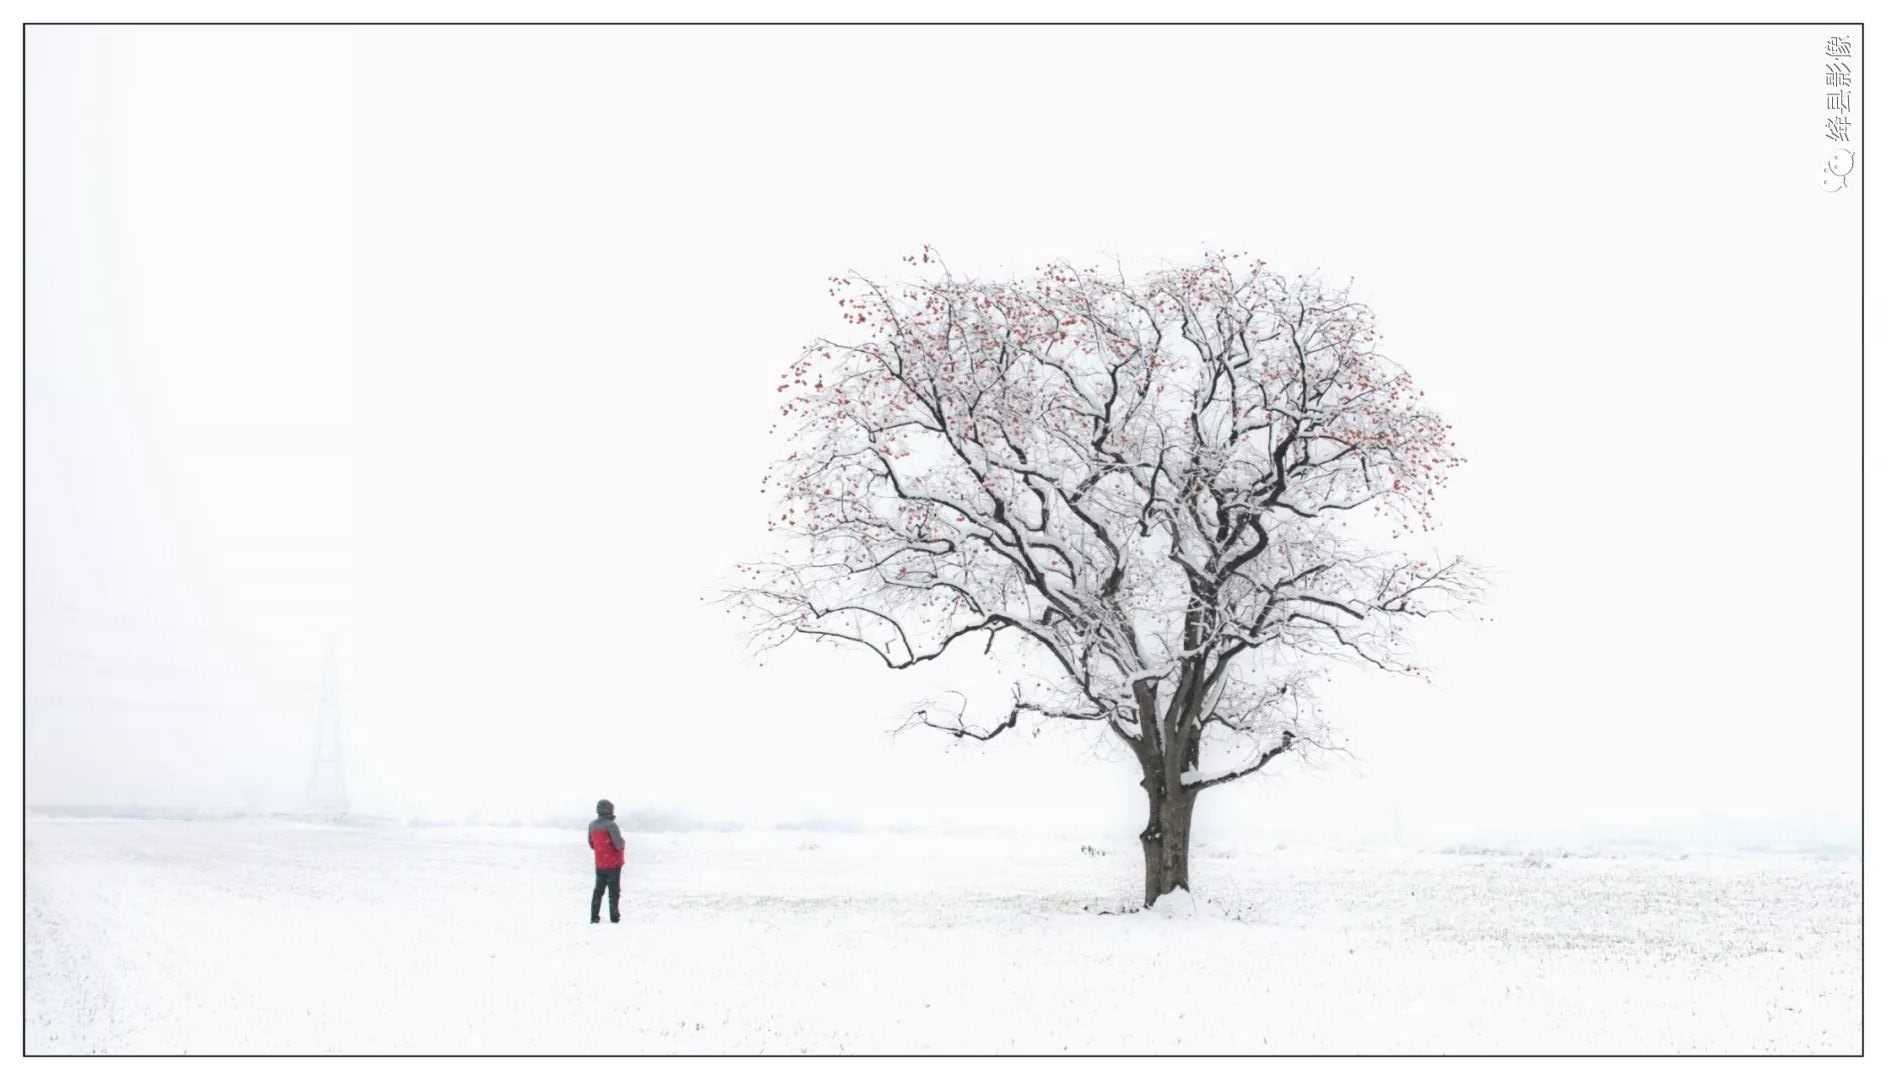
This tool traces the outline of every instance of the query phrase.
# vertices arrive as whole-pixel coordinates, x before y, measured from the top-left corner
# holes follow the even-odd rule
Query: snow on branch
[[[1408,630],[1433,614],[1460,612],[1480,599],[1481,574],[1460,558],[1421,559],[1402,550],[1405,539],[1433,526],[1433,501],[1460,460],[1447,425],[1404,370],[1380,353],[1374,314],[1342,285],[1275,272],[1259,259],[1216,253],[1139,278],[1056,262],[1012,280],[957,276],[925,247],[902,280],[839,274],[828,285],[844,332],[815,339],[778,380],[779,420],[791,445],[764,482],[779,500],[768,524],[780,547],[770,561],[747,564],[723,598],[750,619],[762,648],[799,636],[869,650],[892,669],[922,664],[965,642],[1028,659],[1073,706],[1043,713],[1105,723],[1148,763],[1179,752],[1190,768],[1205,737],[1248,741],[1256,730],[1211,703],[1260,699],[1279,674],[1342,660],[1397,674],[1419,673]],[[930,716],[920,723],[983,742],[1013,728],[1034,707],[1017,700],[1005,721],[984,729]]]
[[[1290,750],[1296,739],[1294,732],[1286,729],[1275,746],[1259,755],[1255,760],[1245,766],[1225,771],[1209,778],[1202,777],[1197,770],[1187,770],[1181,774],[1181,781],[1188,789],[1201,790],[1239,779],[1258,772],[1273,759]]]
[[[1032,713],[1039,717],[1083,721],[1105,720],[1098,712],[1070,710],[1052,705],[1024,701],[1017,687],[1013,704],[1004,720],[988,728],[976,728],[965,723],[968,701],[957,693],[958,703],[953,710],[932,701],[913,711],[910,718],[895,730],[898,734],[920,727],[941,731],[955,738],[967,738],[978,741],[990,741],[1004,732],[1016,729],[1024,713]]]

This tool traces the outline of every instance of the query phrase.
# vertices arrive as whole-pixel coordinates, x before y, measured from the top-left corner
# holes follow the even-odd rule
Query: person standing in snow
[[[617,924],[620,920],[619,906],[621,869],[624,864],[625,847],[621,833],[616,823],[613,804],[605,798],[596,804],[597,818],[588,825],[588,842],[594,853],[596,876],[590,907],[590,923],[599,923],[601,902],[606,888],[608,894],[610,922]]]

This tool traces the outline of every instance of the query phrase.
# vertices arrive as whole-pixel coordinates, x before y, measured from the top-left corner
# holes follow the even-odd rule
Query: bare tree
[[[1410,623],[1477,599],[1480,577],[1467,563],[1399,554],[1400,538],[1430,526],[1430,500],[1457,459],[1445,425],[1405,374],[1376,353],[1373,313],[1314,277],[1287,279],[1248,257],[1215,255],[1138,280],[1057,263],[1015,282],[956,278],[928,248],[908,260],[917,279],[889,284],[854,275],[832,278],[830,288],[855,339],[815,341],[778,385],[794,446],[767,479],[782,501],[770,526],[785,548],[775,560],[746,564],[728,598],[755,620],[763,647],[804,635],[868,649],[890,668],[912,668],[963,642],[1014,650],[1046,676],[1046,690],[1017,691],[979,725],[959,710],[921,710],[910,723],[981,741],[1046,719],[1100,725],[1133,754],[1150,807],[1142,841],[1146,904],[1188,884],[1193,807],[1202,791],[1254,775],[1286,753],[1329,740],[1311,688],[1317,673],[1336,657],[1398,673],[1417,673],[1405,640]]]

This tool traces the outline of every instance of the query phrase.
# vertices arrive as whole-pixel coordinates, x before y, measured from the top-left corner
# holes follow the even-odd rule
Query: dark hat
[[[606,799],[598,801],[596,805],[596,811],[598,815],[606,817],[613,816],[614,812],[614,806],[612,802]]]

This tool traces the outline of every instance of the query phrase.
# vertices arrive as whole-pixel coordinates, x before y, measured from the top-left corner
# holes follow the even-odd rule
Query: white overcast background
[[[892,274],[925,242],[964,274],[1003,275],[1058,257],[1149,267],[1218,247],[1355,280],[1400,361],[1453,423],[1466,461],[1442,496],[1434,545],[1479,559],[1496,577],[1489,621],[1436,625],[1422,642],[1433,685],[1345,670],[1326,699],[1356,758],[1286,768],[1206,797],[1200,833],[1436,842],[1495,836],[1853,841],[1859,821],[1859,193],[1823,191],[1822,29],[444,29],[38,28],[27,31],[26,772],[28,804],[296,809],[306,786],[323,650],[339,648],[349,789],[358,812],[449,819],[583,817],[593,800],[705,821],[1069,827],[1126,839],[1144,812],[1132,767],[1089,736],[1053,731],[973,746],[889,731],[909,701],[957,683],[1006,696],[976,662],[893,676],[868,656],[794,645],[755,663],[736,618],[703,601],[741,559],[764,554],[776,376],[810,336],[838,332],[824,278],[849,269]]]

